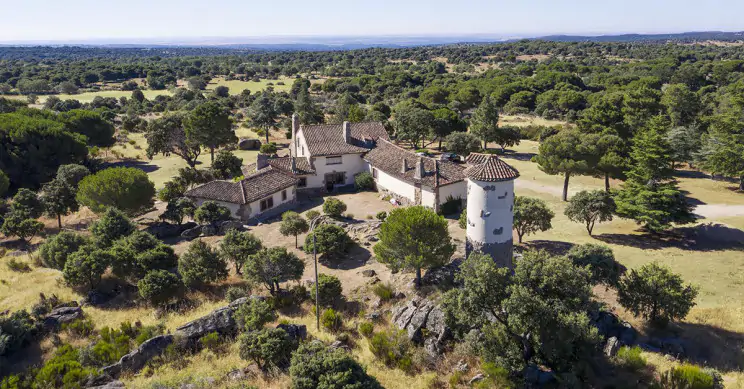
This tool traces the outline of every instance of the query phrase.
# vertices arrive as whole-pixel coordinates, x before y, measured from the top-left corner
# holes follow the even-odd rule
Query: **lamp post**
[[[319,215],[312,220],[310,224],[310,230],[312,234],[313,240],[313,257],[314,261],[315,281],[315,304],[316,322],[316,326],[317,330],[320,330],[320,324],[319,301],[319,286],[318,269],[317,252],[316,239],[315,228],[321,216]]]

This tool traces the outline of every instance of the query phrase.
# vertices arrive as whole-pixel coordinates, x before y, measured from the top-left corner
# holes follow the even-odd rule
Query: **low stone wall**
[[[499,266],[504,267],[513,268],[513,240],[501,243],[484,243],[472,240],[468,238],[466,241],[466,255],[469,256],[471,252],[480,252],[491,256]]]

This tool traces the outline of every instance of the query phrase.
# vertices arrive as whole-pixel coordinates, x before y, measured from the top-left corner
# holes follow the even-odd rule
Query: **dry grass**
[[[500,125],[511,125],[521,127],[531,125],[550,126],[559,125],[566,126],[569,124],[564,121],[547,119],[540,117],[536,116],[524,115],[501,115],[499,119]]]

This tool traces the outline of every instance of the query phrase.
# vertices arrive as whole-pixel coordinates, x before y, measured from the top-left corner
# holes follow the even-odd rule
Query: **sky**
[[[664,33],[711,30],[724,31],[744,31],[744,1],[738,0],[564,0],[309,0],[125,0],[0,0],[3,15],[0,19],[0,42],[39,41],[128,40],[212,37],[329,36],[444,36],[477,34],[498,37],[530,37],[553,34],[574,34],[595,35],[625,33]]]

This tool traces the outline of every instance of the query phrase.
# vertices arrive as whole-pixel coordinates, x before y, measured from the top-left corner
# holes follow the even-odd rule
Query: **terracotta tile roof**
[[[491,182],[495,182],[513,180],[519,177],[519,172],[514,168],[503,161],[494,155],[484,154],[471,154],[465,159],[468,163],[473,165],[465,171],[466,176],[471,179],[479,181]]]
[[[218,201],[222,201],[241,205],[250,203],[256,201],[292,186],[297,183],[297,179],[279,170],[270,166],[259,171],[249,175],[239,182],[223,181],[219,180],[210,182],[190,190],[185,193],[186,196]]]
[[[387,132],[382,124],[378,122],[369,122],[365,123],[351,123],[350,128],[351,142],[347,143],[344,139],[343,132],[343,124],[302,125],[300,131],[304,136],[310,155],[315,156],[333,155],[357,153],[362,153],[367,151],[374,146],[370,143],[382,139],[389,139]]]
[[[465,179],[464,171],[464,167],[449,161],[438,161],[439,167],[439,177],[438,184],[435,175],[436,165],[437,161],[433,158],[421,157],[411,152],[393,144],[385,139],[382,139],[377,142],[377,146],[366,154],[363,158],[367,161],[374,167],[392,176],[403,180],[410,183],[419,184],[430,187],[442,186],[461,181]],[[416,178],[415,175],[417,164],[421,158],[424,164],[424,176],[420,179]],[[403,160],[405,160],[407,167],[405,173],[402,172]]]
[[[272,158],[268,160],[269,165],[284,172],[299,176],[314,175],[315,171],[305,157],[296,157],[295,162],[296,171],[292,174],[291,167],[291,157],[280,157],[278,158]],[[250,175],[256,173],[256,162],[242,166],[241,170],[244,176]]]

